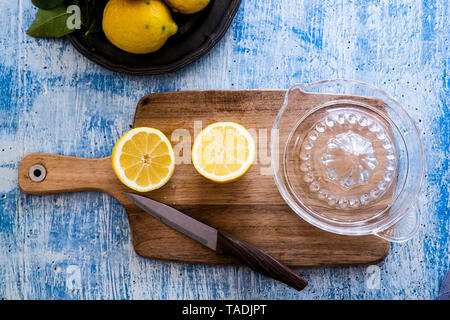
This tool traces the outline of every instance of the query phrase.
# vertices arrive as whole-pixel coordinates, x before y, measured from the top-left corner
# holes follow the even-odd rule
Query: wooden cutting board
[[[160,189],[145,195],[172,206],[210,225],[221,229],[260,248],[289,266],[310,266],[367,264],[379,261],[388,254],[389,242],[373,236],[350,237],[325,232],[309,224],[296,215],[285,203],[277,189],[270,171],[269,155],[261,154],[260,150],[269,150],[271,128],[285,96],[285,90],[248,90],[244,91],[199,91],[156,93],[142,98],[136,109],[134,127],[146,126],[160,129],[171,139],[176,154],[187,163],[178,163],[170,182]],[[128,214],[134,248],[143,257],[192,263],[217,264],[235,264],[234,260],[219,255],[156,220],[133,205],[122,193],[130,190],[117,179],[112,169],[110,157],[98,159],[79,158],[56,155],[35,153],[24,156],[19,167],[19,185],[26,194],[44,194],[95,190],[108,193],[120,202]],[[230,184],[216,184],[200,176],[190,162],[190,148],[194,138],[194,126],[197,131],[215,121],[235,121],[256,132],[259,144],[256,162],[243,178]],[[301,108],[307,109],[336,97],[328,95],[305,94]],[[48,173],[42,182],[33,182],[29,176],[29,169],[36,164],[42,164]],[[268,138],[265,148],[261,143],[266,133]]]

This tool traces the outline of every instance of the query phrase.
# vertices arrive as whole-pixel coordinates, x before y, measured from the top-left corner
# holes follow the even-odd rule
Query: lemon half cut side
[[[167,137],[160,131],[154,128],[140,127],[131,130],[124,134],[116,144],[113,150],[112,157],[112,163],[113,169],[120,181],[133,190],[140,192],[148,192],[160,188],[168,182],[173,173],[175,166],[175,161],[173,149]]]
[[[199,173],[206,178],[218,183],[223,183],[235,181],[241,177],[249,170],[253,163],[255,156],[255,144],[251,135],[242,125],[232,122],[217,122],[207,126],[196,138],[192,150],[192,161],[194,166]]]

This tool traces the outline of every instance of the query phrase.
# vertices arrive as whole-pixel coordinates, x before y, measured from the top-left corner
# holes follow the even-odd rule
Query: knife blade
[[[163,223],[220,254],[227,254],[232,256],[255,271],[282,282],[290,286],[299,291],[303,289],[307,284],[305,280],[289,268],[261,250],[245,242],[240,240],[221,230],[216,229],[193,218],[169,206],[146,197],[130,193],[124,194],[138,207]]]

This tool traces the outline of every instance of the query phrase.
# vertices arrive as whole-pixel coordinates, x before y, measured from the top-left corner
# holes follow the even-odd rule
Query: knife
[[[216,229],[197,220],[171,207],[164,204],[142,196],[130,193],[124,194],[138,207],[160,221],[172,228],[197,241],[207,247],[220,254],[227,254],[232,256],[255,271],[284,283],[299,291],[307,285],[307,281],[301,277],[289,268],[261,250],[245,242],[240,240],[221,230]]]

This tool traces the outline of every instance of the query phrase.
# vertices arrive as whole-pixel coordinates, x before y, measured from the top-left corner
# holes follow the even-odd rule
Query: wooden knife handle
[[[97,159],[81,158],[51,154],[35,153],[31,153],[24,156],[20,163],[18,173],[18,180],[20,188],[26,193],[31,194],[42,194],[59,193],[83,191],[106,191],[108,185],[115,182],[116,177],[113,171],[110,157]],[[37,168],[42,181],[33,181],[33,168]],[[44,167],[43,171],[38,169]]]
[[[284,283],[299,291],[303,289],[307,285],[307,281],[305,280],[289,268],[261,250],[243,241],[236,239],[229,234],[218,229],[217,248],[217,252],[231,255],[255,271]]]

